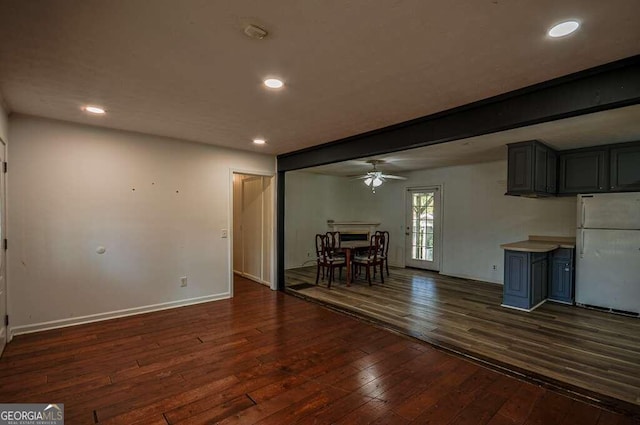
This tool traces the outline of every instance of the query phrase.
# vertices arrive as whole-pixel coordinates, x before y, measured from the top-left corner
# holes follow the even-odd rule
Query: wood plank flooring
[[[358,281],[350,287],[339,281],[328,290],[324,281],[315,287],[315,266],[286,271],[287,287],[303,295],[388,324],[392,327],[414,337],[476,357],[579,392],[587,396],[637,411],[640,404],[640,319],[627,317],[549,302],[530,313],[500,307],[503,289],[500,285],[448,277],[433,272],[391,267],[391,275],[382,286],[379,280],[371,287],[364,281]]]
[[[65,403],[66,424],[294,424],[544,424],[549,425],[590,424],[601,425],[637,423],[631,417],[613,413],[486,368],[423,343],[285,294],[274,292],[258,284],[237,277],[233,299],[209,303],[16,337],[0,359],[0,402],[52,402]]]

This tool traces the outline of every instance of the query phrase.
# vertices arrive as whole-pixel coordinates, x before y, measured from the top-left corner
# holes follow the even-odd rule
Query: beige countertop
[[[571,249],[575,248],[575,238],[571,237],[534,236],[530,235],[528,240],[521,241],[499,245],[500,247],[506,250],[529,252],[549,252],[559,248],[567,248]]]

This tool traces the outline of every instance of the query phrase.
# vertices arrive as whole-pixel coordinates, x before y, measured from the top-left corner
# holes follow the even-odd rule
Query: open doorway
[[[272,287],[274,280],[273,266],[274,252],[274,189],[274,176],[265,176],[237,173],[233,173],[233,218],[232,241],[233,273]]]

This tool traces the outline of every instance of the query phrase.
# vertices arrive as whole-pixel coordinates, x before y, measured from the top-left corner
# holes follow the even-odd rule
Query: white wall
[[[507,171],[506,161],[486,163],[417,171],[406,174],[408,181],[389,181],[372,193],[361,182],[345,178],[314,175],[302,172],[287,173],[286,190],[286,268],[301,266],[305,253],[313,247],[313,237],[317,229],[326,229],[326,219],[380,221],[380,228],[390,232],[389,262],[393,265],[404,266],[405,192],[408,187],[442,185],[443,189],[442,274],[498,283],[503,283],[503,251],[500,244],[526,239],[530,235],[575,236],[576,197],[537,199],[505,196]]]
[[[357,200],[350,197],[352,193],[350,181],[345,178],[296,171],[285,173],[285,268],[292,268],[315,264],[315,234],[328,231],[327,220],[344,221],[359,220],[361,216],[353,214],[353,210],[358,204]]]
[[[576,197],[536,199],[506,196],[507,161],[495,162],[418,171],[406,175],[410,178],[402,184],[403,188],[433,185],[443,185],[442,261],[440,269],[442,274],[498,283],[503,283],[503,251],[498,245],[526,239],[530,235],[575,236],[576,215]],[[405,190],[379,192],[377,204],[381,206],[380,217],[383,226],[390,231],[390,263],[404,264]],[[496,264],[496,270],[491,269]]]
[[[134,133],[104,129],[13,114],[10,120],[10,136],[9,223],[11,243],[8,256],[12,330],[21,332],[72,323],[91,318],[106,318],[120,310],[130,313],[156,307],[164,307],[229,296],[230,285],[229,260],[230,239],[222,239],[219,232],[230,225],[231,169],[255,170],[260,173],[274,173],[275,159],[269,156],[218,148],[212,146]],[[180,276],[188,276],[188,287],[179,287]],[[101,255],[96,252],[97,246],[104,246],[107,252]]]

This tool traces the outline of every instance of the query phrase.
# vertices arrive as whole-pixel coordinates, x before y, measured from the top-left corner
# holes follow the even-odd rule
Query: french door
[[[405,240],[405,266],[439,271],[440,267],[441,247],[441,187],[428,187],[424,188],[407,188],[407,194]]]

